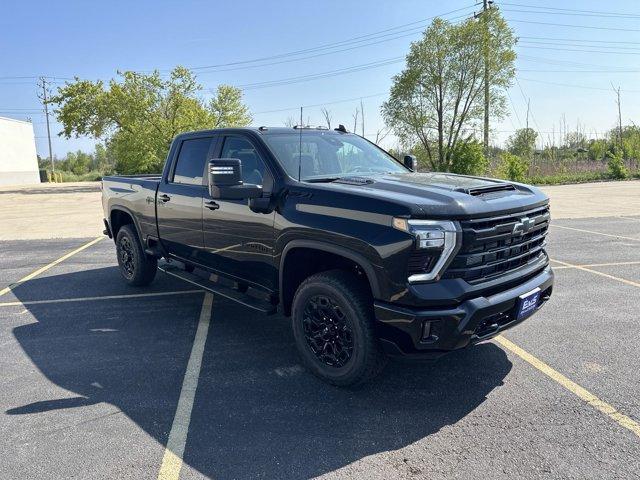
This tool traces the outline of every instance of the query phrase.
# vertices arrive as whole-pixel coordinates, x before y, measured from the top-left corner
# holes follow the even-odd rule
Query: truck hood
[[[333,189],[346,190],[394,201],[410,207],[412,216],[434,218],[469,218],[521,211],[546,204],[549,198],[538,189],[528,185],[485,178],[444,173],[401,173],[376,176],[344,177],[326,185]]]

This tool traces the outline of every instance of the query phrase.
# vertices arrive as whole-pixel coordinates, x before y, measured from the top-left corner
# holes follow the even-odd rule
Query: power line
[[[552,70],[530,69],[516,69],[520,72],[525,72],[548,73],[607,73],[611,74],[612,73],[618,74],[629,73],[640,73],[640,70]]]
[[[295,58],[289,58],[289,59],[272,62],[253,65],[248,65],[236,67],[202,71],[198,72],[199,75],[232,71],[251,69],[272,66],[287,63],[295,62],[343,52],[349,51],[368,46],[374,45],[401,38],[412,36],[418,32],[413,32],[411,33],[402,35],[389,39],[369,43],[352,47],[320,53],[303,57]]]
[[[601,44],[601,43],[614,44],[621,44],[640,45],[640,42],[619,41],[605,40],[578,39],[572,38],[543,37],[533,36],[520,36],[519,39],[542,40],[564,41],[571,42],[583,42]]]
[[[364,96],[359,96],[346,99],[332,101],[314,104],[308,105],[303,105],[304,108],[309,108],[320,107],[328,105],[332,105],[341,103],[345,103],[362,99],[365,99],[383,96],[388,94],[388,92],[382,92]],[[256,112],[251,112],[255,115],[261,114],[276,113],[296,110],[301,107],[297,106],[295,107],[285,108],[273,110],[264,111]]]
[[[404,61],[404,57],[395,57],[395,58],[372,62],[336,70],[301,76],[284,78],[276,80],[252,83],[248,84],[240,85],[237,87],[245,90],[249,90],[268,87],[286,85],[313,80],[351,73],[389,65]]]
[[[575,88],[580,88],[584,89],[606,91],[610,91],[610,88],[595,87],[591,86],[582,85],[574,84],[570,84],[540,80],[524,78],[520,77],[520,80],[531,82],[546,84],[566,87]],[[640,92],[640,90],[620,90],[629,93],[635,93]]]
[[[69,77],[65,77],[43,76],[0,76],[0,80],[4,80],[7,79],[11,80],[16,79],[18,80],[23,79],[30,79],[37,80],[41,78],[44,78],[48,80],[74,80],[73,78]]]
[[[640,55],[640,51],[628,52],[624,52],[608,50],[595,50],[575,48],[561,48],[557,46],[528,45],[519,45],[518,48],[533,49],[545,50],[562,51],[576,52],[593,53],[599,54],[620,55]]]
[[[519,55],[518,60],[530,61],[555,65],[563,65],[581,67],[593,67],[598,68],[615,70],[618,67],[612,66],[580,62],[576,62],[567,60],[552,59],[541,57],[537,57],[525,55]]]
[[[609,14],[605,13],[580,13],[579,11],[569,12],[545,11],[528,10],[505,8],[501,8],[502,11],[508,12],[536,14],[555,15],[569,16],[588,17],[610,18],[627,19],[635,19],[640,18],[639,16],[635,15]]]
[[[423,31],[424,26],[421,26],[393,33],[411,32],[381,40],[371,41],[357,45],[305,56],[294,58],[289,58],[272,62],[235,66],[224,68],[214,66],[206,67],[200,67],[204,70],[197,71],[199,75],[223,72],[243,70],[259,68],[306,60],[339,53],[350,51],[361,48],[388,42],[391,41],[412,36]],[[450,18],[446,20],[453,20],[461,18],[468,18],[467,14]],[[375,38],[367,40],[376,40]],[[318,49],[323,50],[324,48]]]
[[[513,19],[507,19],[508,22],[524,23],[531,24],[553,26],[567,27],[574,28],[592,29],[599,30],[615,31],[632,32],[640,32],[640,30],[636,29],[631,29],[608,27],[588,26],[584,25],[566,24],[562,24],[546,22],[533,21]]]
[[[587,10],[573,9],[553,7],[542,6],[538,5],[524,4],[508,2],[500,1],[500,5],[514,6],[519,7],[532,8],[548,10],[573,12],[588,13],[600,14],[607,15],[614,15],[627,16],[640,17],[640,15],[620,12],[601,11],[595,10]]]
[[[313,47],[272,55],[250,59],[210,65],[187,67],[192,70],[203,70],[215,68],[235,66],[278,59],[293,56],[297,56],[313,52],[364,42],[401,33],[401,31],[390,33],[394,30],[398,30],[412,25],[423,24],[431,20],[465,10],[472,9],[474,5],[469,5],[430,17],[367,34],[349,38],[344,40],[323,44]],[[414,27],[408,30],[423,29],[424,25],[418,27]],[[167,70],[158,70],[161,71],[169,71]]]
[[[640,47],[629,46],[611,45],[604,45],[598,44],[598,45],[578,43],[568,42],[555,42],[543,41],[529,40],[525,40],[518,45],[524,44],[529,45],[542,45],[563,46],[570,47],[585,48],[608,49],[609,52],[614,53],[616,49],[625,53],[629,51],[634,52],[640,52]]]

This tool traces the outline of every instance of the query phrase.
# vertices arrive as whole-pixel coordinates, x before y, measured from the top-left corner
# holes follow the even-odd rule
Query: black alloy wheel
[[[123,274],[128,278],[133,278],[135,271],[134,253],[132,245],[130,239],[126,236],[122,236],[119,242],[119,251],[122,269]]]
[[[354,344],[352,330],[348,324],[344,312],[336,302],[324,295],[315,295],[308,299],[304,309],[303,328],[306,341],[313,354],[323,363],[331,367],[343,367],[348,363],[352,356]]]

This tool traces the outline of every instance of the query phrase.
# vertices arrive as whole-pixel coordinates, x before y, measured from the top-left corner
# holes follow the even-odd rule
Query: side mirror
[[[411,171],[416,172],[417,170],[418,165],[417,158],[413,155],[405,155],[403,161],[404,166],[411,170]]]
[[[224,199],[233,200],[257,198],[261,196],[263,190],[261,185],[244,184],[242,180],[242,168],[240,159],[227,158],[225,159],[211,159],[208,166],[208,186],[210,196],[215,199]]]

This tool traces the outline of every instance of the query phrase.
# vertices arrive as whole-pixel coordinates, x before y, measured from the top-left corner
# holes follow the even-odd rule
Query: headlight
[[[414,236],[416,240],[416,250],[431,253],[436,259],[430,270],[423,273],[419,273],[411,274],[407,279],[411,283],[431,281],[438,278],[448,263],[457,247],[457,238],[459,229],[455,223],[451,221],[425,220],[393,218],[393,227],[406,232]]]

